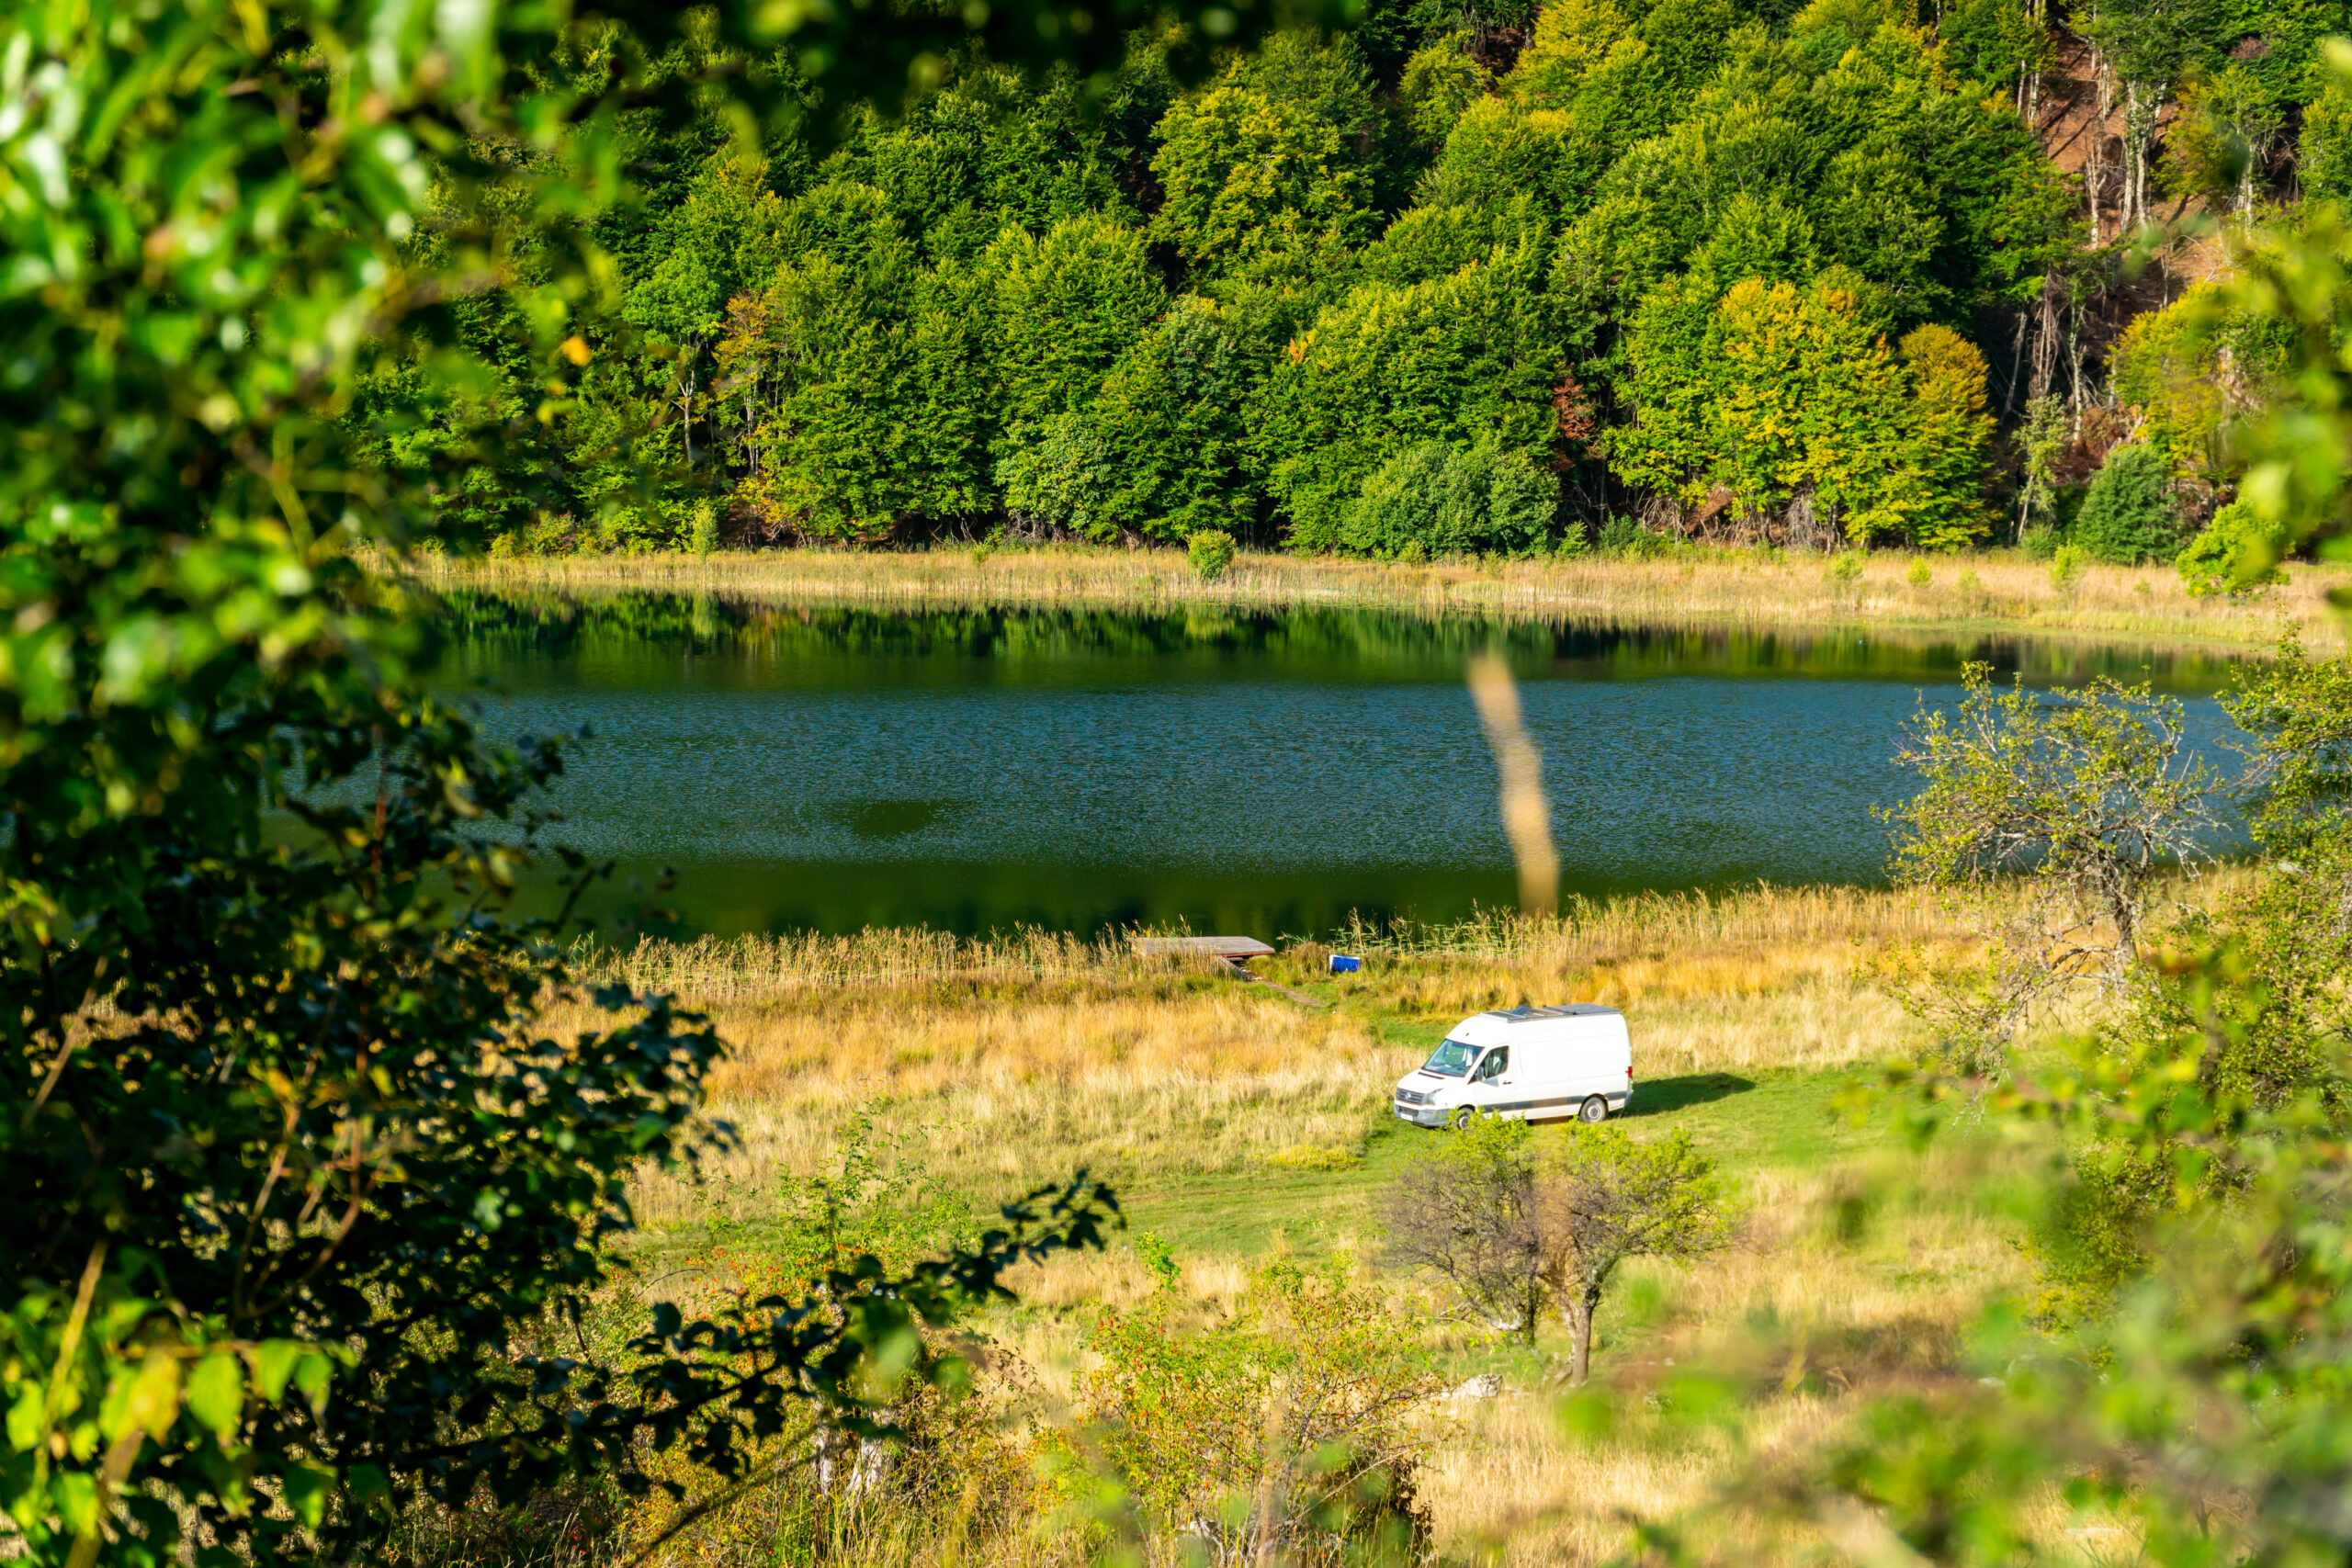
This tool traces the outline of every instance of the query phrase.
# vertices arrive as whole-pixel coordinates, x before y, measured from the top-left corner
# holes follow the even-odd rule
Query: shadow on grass
[[[1637,1080],[1630,1105],[1622,1116],[1637,1117],[1676,1111],[1753,1090],[1757,1087],[1754,1081],[1730,1074],[1717,1072]]]

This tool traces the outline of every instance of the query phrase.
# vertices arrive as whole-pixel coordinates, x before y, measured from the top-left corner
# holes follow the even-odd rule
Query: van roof
[[[1535,1007],[1526,1003],[1510,1010],[1491,1010],[1480,1016],[1498,1018],[1510,1022],[1573,1017],[1619,1014],[1622,1010],[1591,1003],[1577,1003]]]

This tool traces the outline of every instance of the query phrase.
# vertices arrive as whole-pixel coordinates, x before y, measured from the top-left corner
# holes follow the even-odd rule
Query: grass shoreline
[[[2345,649],[2344,622],[2326,602],[2330,588],[2352,588],[2352,567],[2296,563],[2287,584],[2246,599],[2191,597],[2170,567],[2089,567],[2071,585],[2053,583],[2049,565],[2010,549],[1961,557],[1881,552],[1836,558],[1860,566],[1846,578],[1816,556],[1698,549],[1659,559],[1590,558],[1405,564],[1250,553],[1216,581],[1201,580],[1175,550],[1047,545],[866,551],[806,547],[694,556],[679,553],[458,560],[418,557],[407,566],[425,587],[601,593],[648,591],[911,608],[978,605],[1110,610],[1363,608],[1429,616],[1681,626],[2006,637],[2233,653],[2267,652],[2290,629],[2319,655]]]
[[[1105,1249],[1022,1267],[1010,1280],[1021,1298],[975,1321],[1011,1389],[1047,1412],[1071,1409],[1095,1323],[1164,1289],[1145,1260],[1147,1245],[1170,1249],[1182,1322],[1202,1324],[1240,1308],[1267,1261],[1341,1262],[1399,1318],[1446,1383],[1493,1372],[1499,1393],[1440,1402],[1419,1482],[1444,1562],[1598,1564],[1626,1550],[1631,1511],[1716,1535],[1758,1522],[1722,1501],[1744,1463],[1736,1447],[1699,1448],[1643,1425],[1645,1390],[1675,1361],[1760,1367],[1747,1417],[1796,1447],[1832,1435],[1875,1392],[1967,1375],[1969,1328],[1987,1302],[2030,1289],[2022,1222],[2007,1185],[2033,1150],[1999,1147],[1957,1125],[1926,1155],[1912,1154],[1898,1116],[1852,1114],[1885,1062],[1925,1043],[1866,958],[1892,947],[1962,953],[1973,939],[1938,898],[1918,889],[1758,886],[1725,894],[1654,894],[1579,906],[1556,921],[1497,915],[1363,941],[1364,970],[1330,976],[1321,944],[1303,943],[1260,967],[1329,1005],[1313,1009],[1193,964],[1043,931],[980,940],[916,930],[692,942],[582,955],[595,978],[672,990],[709,1014],[733,1049],[711,1101],[741,1140],[699,1188],[649,1175],[632,1191],[655,1275],[668,1279],[722,1220],[752,1247],[780,1222],[778,1201],[829,1168],[840,1128],[865,1111],[952,1189],[987,1200],[1084,1165],[1117,1185],[1129,1225]],[[1633,1263],[1599,1322],[1598,1388],[1628,1414],[1622,1431],[1590,1439],[1563,1428],[1550,1404],[1566,1331],[1547,1321],[1536,1348],[1521,1348],[1445,1314],[1443,1292],[1381,1267],[1380,1191],[1439,1134],[1403,1128],[1389,1115],[1389,1089],[1461,1015],[1524,998],[1621,1005],[1634,1025],[1641,1089],[1624,1126],[1641,1139],[1687,1130],[1724,1172],[1744,1221],[1738,1245],[1696,1267]],[[1079,1562],[1065,1538],[1021,1534],[853,1561],[1043,1568]],[[745,1516],[659,1568],[741,1568],[768,1538]],[[1537,1133],[1545,1146],[1580,1134],[1558,1124]],[[575,1021],[561,1009],[541,1021],[560,1037]]]

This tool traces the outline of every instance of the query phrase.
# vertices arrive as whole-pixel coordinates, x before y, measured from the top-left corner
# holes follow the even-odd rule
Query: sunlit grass
[[[1446,1562],[1599,1563],[1628,1547],[1632,1518],[1667,1519],[1729,1561],[1806,1561],[1821,1532],[1757,1510],[1753,1467],[1794,1462],[1876,1394],[1971,1381],[1970,1332],[1990,1301],[2030,1292],[2029,1180],[2045,1151],[1993,1140],[1963,1116],[1920,1155],[1890,1103],[1869,1111],[1880,1064],[1924,1043],[1865,960],[1894,944],[1962,953],[1972,939],[1937,899],[1904,890],[1761,888],[1577,905],[1557,921],[1494,915],[1443,927],[1355,931],[1365,970],[1335,979],[1311,945],[1265,964],[1266,973],[1329,1004],[1317,1009],[1175,960],[1137,958],[1125,944],[1025,931],[989,941],[912,931],[709,942],[582,957],[594,968],[708,1008],[733,1049],[712,1103],[743,1142],[702,1188],[648,1177],[635,1195],[663,1271],[722,1215],[755,1237],[796,1186],[827,1166],[846,1117],[874,1106],[931,1169],[985,1203],[1086,1164],[1117,1183],[1130,1228],[1106,1249],[1014,1270],[1019,1303],[978,1320],[1015,1455],[1039,1424],[1066,1420],[1098,1314],[1139,1304],[1158,1285],[1136,1244],[1147,1235],[1174,1249],[1186,1311],[1200,1321],[1244,1303],[1269,1258],[1342,1257],[1411,1320],[1449,1381],[1498,1371],[1504,1393],[1448,1402],[1420,1481]],[[1562,1423],[1555,1325],[1533,1353],[1443,1314],[1435,1291],[1382,1269],[1378,1196],[1398,1168],[1442,1135],[1399,1126],[1388,1113],[1389,1086],[1464,1011],[1521,1000],[1602,999],[1628,1010],[1642,1086],[1625,1126],[1638,1137],[1685,1128],[1731,1180],[1744,1220],[1736,1246],[1695,1266],[1629,1265],[1599,1323],[1595,1385],[1611,1418],[1599,1430]],[[1071,1536],[1026,1527],[970,1539],[877,1517],[839,1543],[841,1561],[944,1564],[983,1556],[1000,1568],[1076,1561]],[[1656,1417],[1648,1396],[1677,1367],[1706,1366],[1739,1383],[1736,1433]],[[698,1568],[758,1559],[781,1494],[712,1517],[660,1559]],[[2097,1554],[2053,1492],[2043,1523],[2057,1560]],[[2169,890],[2198,902],[2230,882],[2225,873]],[[1582,1135],[1566,1124],[1539,1130],[1539,1145]]]
[[[1860,557],[1858,575],[1840,577],[1817,555],[1695,548],[1663,560],[1596,558],[1390,563],[1250,553],[1214,582],[1198,578],[1177,551],[1057,545],[978,550],[966,547],[881,551],[803,548],[693,555],[577,556],[463,561],[421,557],[413,566],[427,582],[458,585],[712,592],[749,597],[914,607],[976,605],[1121,608],[1364,606],[1436,615],[1466,615],[1656,626],[1687,624],[2011,634],[2239,649],[2265,649],[2290,627],[2317,653],[2343,647],[2342,623],[2325,605],[2328,588],[2352,582],[2352,567],[2297,564],[2288,584],[2248,598],[2191,596],[2172,568],[2090,566],[2071,582],[2054,581],[2049,564],[2010,549],[1949,557],[1882,550]]]

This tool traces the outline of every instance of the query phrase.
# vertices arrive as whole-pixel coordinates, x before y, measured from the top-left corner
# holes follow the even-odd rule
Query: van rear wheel
[[[1592,1095],[1584,1101],[1577,1113],[1577,1120],[1589,1124],[1597,1124],[1605,1121],[1609,1113],[1605,1099],[1599,1095]]]

